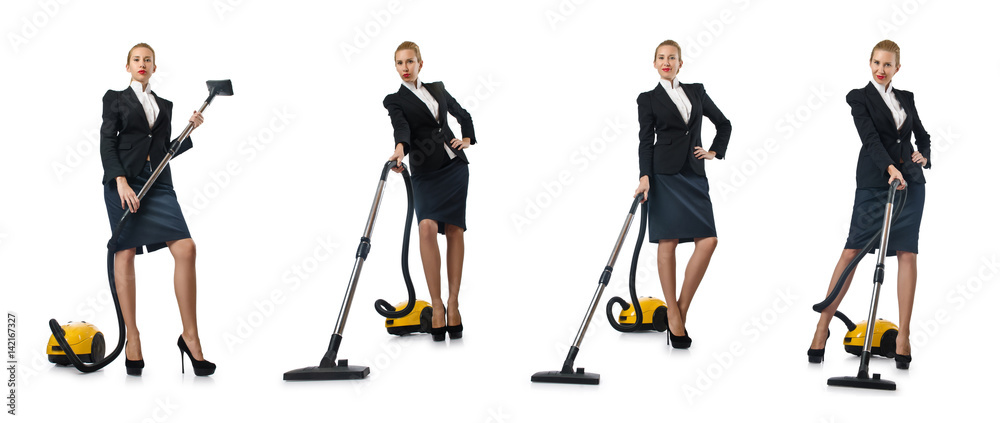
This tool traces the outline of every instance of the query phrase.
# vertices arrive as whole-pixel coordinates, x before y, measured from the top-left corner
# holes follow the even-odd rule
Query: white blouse
[[[676,76],[672,82],[665,79],[659,79],[660,84],[677,107],[686,125],[689,121],[692,107],[690,102],[679,82]]]
[[[899,102],[892,91],[891,80],[887,86],[879,83],[873,79],[872,82],[874,86],[890,110],[898,131],[900,129],[907,116],[906,112],[902,108]]]
[[[439,115],[439,104],[429,92],[425,86],[417,79],[413,85],[404,81],[403,85],[416,95],[419,99],[425,103],[436,120],[440,121],[441,117]],[[449,149],[446,142],[445,145],[445,150],[451,160],[457,155]],[[447,116],[444,117],[446,120]]]
[[[152,94],[150,84],[147,83],[145,92],[143,91],[141,82],[133,80],[130,84],[145,113],[146,119],[151,129],[159,112],[159,109],[154,95]]]

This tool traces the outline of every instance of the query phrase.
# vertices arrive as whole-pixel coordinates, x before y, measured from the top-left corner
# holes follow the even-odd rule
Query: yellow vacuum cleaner
[[[51,362],[59,364],[71,364],[79,371],[85,373],[95,372],[113,362],[124,350],[126,329],[117,292],[114,275],[114,267],[115,253],[119,237],[132,213],[126,210],[112,231],[112,235],[107,245],[107,272],[110,289],[118,321],[118,340],[115,348],[108,356],[104,357],[104,337],[93,325],[83,322],[69,324],[61,326],[56,319],[49,319],[49,327],[52,334],[47,351]],[[136,196],[140,202],[180,147],[182,141],[187,138],[194,129],[194,123],[189,123],[177,138],[169,145],[167,153]],[[210,93],[198,111],[203,113],[216,96],[233,96],[233,88],[230,80],[211,80],[205,82]],[[90,357],[86,357],[88,348]],[[93,363],[88,366],[85,362]]]
[[[418,300],[410,313],[400,318],[387,318],[385,321],[385,327],[389,334],[402,336],[414,333],[427,333],[431,329],[432,311],[431,304],[426,301]],[[402,302],[395,305],[395,311],[401,311],[405,309],[409,302]]]
[[[896,338],[898,334],[898,326],[890,321],[878,318],[874,326],[874,331],[871,348],[871,353],[889,358],[894,358],[895,354]],[[845,350],[849,353],[860,356],[863,350],[868,320],[864,320],[856,324],[854,328],[849,330],[844,339]]]
[[[94,363],[103,360],[106,348],[104,336],[93,324],[82,321],[80,322],[71,322],[61,326],[67,342],[75,354],[85,363]],[[72,364],[70,360],[54,336],[50,336],[46,350],[49,362],[61,365],[68,365]]]
[[[667,329],[667,306],[664,301],[653,297],[639,297],[639,303],[643,320],[636,330],[653,330],[664,333]],[[616,328],[634,326],[637,316],[636,309],[627,303],[628,308],[624,308],[618,315],[618,320],[619,326],[612,326]]]

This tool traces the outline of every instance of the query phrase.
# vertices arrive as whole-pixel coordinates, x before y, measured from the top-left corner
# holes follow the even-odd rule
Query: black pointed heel
[[[680,349],[686,349],[690,347],[692,342],[691,338],[688,335],[686,328],[685,328],[683,336],[676,336],[670,331],[669,326],[669,318],[667,318],[667,323],[668,325],[667,330],[668,336],[668,340],[667,344],[670,345],[672,344],[673,348]]]
[[[912,361],[912,355],[906,355],[896,354],[894,360],[895,358],[896,369],[908,369],[911,361]]]
[[[810,349],[807,351],[808,359],[810,363],[822,363],[824,360],[825,351],[825,347],[818,349]],[[828,329],[827,341],[830,336],[830,330]]]
[[[184,355],[186,354],[190,360],[194,369],[195,376],[208,376],[213,374],[216,368],[215,364],[206,360],[198,360],[194,359],[182,336],[178,337],[177,345],[181,353],[182,373],[184,373]]]
[[[128,375],[135,376],[141,376],[144,366],[144,360],[128,360],[126,357],[125,364],[126,370]]]

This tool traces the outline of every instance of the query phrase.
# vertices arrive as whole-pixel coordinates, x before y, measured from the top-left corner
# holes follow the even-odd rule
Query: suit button
[[[685,135],[688,135],[689,133],[689,131],[687,131],[686,130]]]
[[[153,136],[151,134],[147,136],[150,138]]]
[[[897,144],[901,143],[901,142],[898,138],[896,142],[897,142]]]

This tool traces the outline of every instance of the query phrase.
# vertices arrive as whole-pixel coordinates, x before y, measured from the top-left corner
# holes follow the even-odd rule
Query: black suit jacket
[[[639,121],[639,160],[640,176],[655,174],[674,174],[680,172],[686,160],[690,163],[694,171],[701,176],[705,174],[704,160],[695,158],[694,153],[694,146],[702,147],[701,134],[703,116],[707,116],[716,128],[716,135],[708,151],[715,151],[717,159],[724,159],[732,129],[731,123],[716,106],[707,94],[702,84],[682,84],[680,84],[689,100],[692,108],[689,122],[685,124],[680,112],[663,87],[659,84],[651,91],[641,93],[637,98]]]
[[[931,167],[930,137],[923,127],[914,104],[913,96],[911,92],[893,88],[893,92],[907,116],[898,131],[890,110],[871,81],[866,87],[850,91],[846,98],[863,145],[859,154],[856,173],[857,188],[885,188],[889,178],[888,167],[893,164],[902,174],[907,183],[923,184],[926,182],[920,165],[912,161],[913,148],[911,144],[911,137],[916,137],[917,150],[927,159],[926,169]]]
[[[445,89],[442,81],[423,84],[438,103],[440,122],[436,120],[424,102],[408,88],[402,85],[397,92],[386,96],[383,103],[388,112],[394,131],[394,143],[403,143],[405,154],[409,154],[411,171],[415,174],[435,171],[445,165],[450,159],[444,149],[449,149],[462,161],[469,163],[464,150],[454,150],[449,141],[456,138],[448,125],[448,113],[456,117],[461,127],[463,138],[470,138],[473,145],[477,143],[471,116]]]
[[[106,184],[119,176],[125,176],[131,184],[133,178],[140,173],[147,157],[154,166],[159,164],[166,155],[170,143],[172,103],[153,93],[160,111],[151,129],[144,111],[134,91],[129,87],[122,91],[108,90],[103,98],[103,108],[100,149],[104,173],[102,183]],[[172,185],[169,164],[161,174],[158,180]],[[194,146],[189,136],[181,144],[175,156]]]

